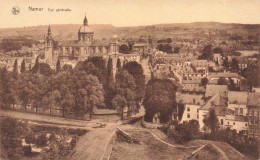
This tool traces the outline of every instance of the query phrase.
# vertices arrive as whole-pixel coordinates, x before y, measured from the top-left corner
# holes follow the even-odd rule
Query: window
[[[229,126],[229,121],[227,123]]]
[[[190,114],[188,112],[187,117],[188,118],[190,118]]]
[[[195,103],[195,99],[193,99],[193,103]]]
[[[240,114],[243,114],[243,108],[240,108]]]
[[[258,122],[259,121],[255,120],[255,124],[258,124]]]
[[[254,115],[254,111],[249,112],[252,113],[249,115],[253,116]]]
[[[233,122],[233,125],[235,125],[235,122]]]
[[[187,107],[187,111],[190,111],[190,107]]]
[[[223,119],[221,119],[221,125],[225,124],[223,123]]]
[[[247,127],[247,123],[245,123],[246,128]]]
[[[250,124],[253,125],[254,123],[253,119],[252,121],[251,119]]]
[[[197,114],[197,119],[199,119],[199,114]]]

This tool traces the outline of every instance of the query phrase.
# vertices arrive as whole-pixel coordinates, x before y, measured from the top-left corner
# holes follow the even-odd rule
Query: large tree
[[[123,69],[128,71],[128,73],[130,73],[133,77],[135,80],[136,88],[135,92],[136,96],[136,101],[137,103],[141,102],[144,96],[145,90],[145,77],[144,75],[142,66],[139,63],[135,62],[130,62],[126,63],[123,67]]]
[[[21,68],[20,72],[23,73],[27,70],[26,69],[25,61],[24,58],[21,64]]]
[[[145,97],[143,103],[143,104],[145,108],[146,115],[145,116],[145,120],[150,121],[152,121],[152,117],[157,113],[160,113],[160,116],[161,122],[168,122],[173,111],[176,106],[176,98],[175,100],[176,87],[170,80],[164,79],[165,80],[159,79],[151,79],[146,85],[145,93]]]
[[[125,107],[126,107],[129,112],[130,113],[134,112],[137,110],[135,100],[135,92],[136,86],[134,78],[126,70],[122,70],[116,74],[116,78],[115,93],[116,96],[114,97],[112,101],[114,101],[114,99],[120,95],[121,96],[126,100],[127,104]],[[113,106],[114,108],[118,108],[117,106]],[[114,105],[117,103],[111,103]]]
[[[60,60],[58,58],[56,66],[56,72],[60,72],[61,68]]]
[[[200,55],[199,58],[200,59],[212,60],[213,56],[212,51],[212,45],[206,45],[203,50],[202,53],[201,57]]]
[[[217,119],[217,117],[214,109],[210,109],[208,115],[203,119],[204,125],[205,123],[204,130],[208,131],[206,130],[209,130],[212,138],[214,139],[215,136],[217,131],[218,131],[219,127],[218,117]]]
[[[17,79],[18,77],[18,64],[17,59],[16,59],[13,66],[13,78]]]

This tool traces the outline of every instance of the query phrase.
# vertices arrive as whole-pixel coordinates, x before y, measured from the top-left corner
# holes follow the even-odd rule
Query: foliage
[[[57,61],[56,68],[56,72],[60,72],[61,70],[61,66],[59,58]]]
[[[217,82],[218,85],[227,85],[227,82],[225,78],[224,77],[220,77]]]
[[[206,139],[212,140],[221,141],[225,142],[229,144],[236,149],[242,153],[253,157],[257,159],[258,157],[259,159],[259,141],[255,139],[251,138],[248,138],[247,135],[239,134],[236,133],[236,130],[232,130],[229,128],[225,128],[227,129],[221,129],[217,131],[214,137],[213,138],[211,134],[206,133],[203,138]]]
[[[47,145],[47,138],[45,133],[41,133],[41,134],[37,136],[35,140],[35,145],[36,143],[37,147],[43,147]]]
[[[135,80],[136,88],[135,92],[136,98],[136,102],[141,102],[141,100],[142,100],[144,96],[145,86],[145,77],[144,75],[142,66],[136,62],[130,62],[126,63],[123,67],[123,69],[128,71],[128,73],[132,75]]]
[[[10,117],[5,117],[1,120],[0,125],[0,134],[1,142],[3,147],[6,152],[9,159],[19,159],[22,155],[23,154],[22,147],[21,143],[22,143],[20,135],[24,132],[24,128],[25,128],[24,124],[23,124],[15,119]]]
[[[190,120],[192,121],[184,121],[183,123],[179,123],[174,125],[174,129],[169,129],[168,131],[168,135],[170,138],[174,138],[174,139],[177,143],[182,144],[189,141],[196,139],[198,139],[200,136],[199,126],[199,122],[195,120]]]
[[[21,64],[21,68],[20,72],[23,73],[26,71],[25,61],[24,58]]]
[[[117,67],[117,72],[121,71],[121,62],[119,58],[117,60],[116,69]]]
[[[210,131],[211,137],[214,139],[215,136],[217,131],[219,128],[219,124],[218,119],[215,113],[215,110],[214,109],[210,109],[209,112],[209,113],[203,120],[204,125],[205,123],[204,128],[205,131]]]
[[[223,52],[222,48],[218,47],[217,47],[213,49],[213,53],[220,53],[223,57]]]
[[[209,82],[207,78],[207,77],[203,78],[201,80],[202,87],[203,85],[205,87],[208,83]]]
[[[230,65],[230,71],[233,72],[238,72],[239,71],[239,67],[237,59],[232,59],[232,61]]]
[[[13,78],[17,79],[18,75],[18,64],[17,59],[16,59],[13,66]]]
[[[197,58],[200,59],[212,60],[213,56],[212,51],[212,45],[206,45],[203,50],[202,53],[202,55]]]
[[[173,53],[172,48],[172,46],[168,44],[158,44],[157,47],[158,50],[161,51],[169,53]]]
[[[135,98],[135,92],[136,86],[134,78],[125,70],[120,70],[122,71],[117,72],[116,77],[115,92],[115,96],[112,101],[112,104],[114,108],[119,109],[119,110],[121,113],[121,118],[123,118],[123,108],[125,107],[131,112],[135,112],[137,108],[136,109]],[[123,102],[126,102],[126,105],[124,106],[123,107]]]
[[[119,47],[119,53],[128,54],[129,52],[129,47],[127,45],[123,44],[120,46]]]
[[[146,85],[145,97],[143,103],[143,104],[145,108],[145,120],[148,121],[152,121],[152,117],[157,113],[160,112],[160,119],[162,123],[168,122],[173,111],[173,110],[176,106],[175,94],[176,92],[176,87],[170,80],[164,79],[151,79]]]

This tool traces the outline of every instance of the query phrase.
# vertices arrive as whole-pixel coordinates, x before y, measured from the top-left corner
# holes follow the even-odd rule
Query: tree
[[[16,119],[9,117],[3,117],[5,118],[1,119],[0,126],[0,136],[3,147],[6,152],[9,159],[20,159],[23,153],[22,148],[22,143],[20,135],[23,133],[24,133],[24,129],[25,127],[22,123],[17,121]]]
[[[123,120],[124,108],[127,107],[127,103],[126,99],[122,96],[120,95],[116,95],[114,99],[113,97],[112,104],[117,110],[119,114],[120,112],[121,116],[121,120]]]
[[[145,89],[145,77],[144,75],[142,66],[139,63],[135,62],[129,62],[127,63],[123,66],[123,70],[127,70],[129,74],[130,73],[132,75],[135,80],[136,88],[135,92],[136,96],[136,102],[141,102],[142,98],[143,100]]]
[[[223,52],[222,48],[218,47],[217,47],[213,49],[213,53],[220,53],[222,56]]]
[[[228,72],[229,70],[229,63],[227,58],[224,58],[223,61],[223,65]]]
[[[204,87],[208,84],[208,80],[206,76],[205,78],[202,78],[201,81],[202,86],[204,86]]]
[[[68,64],[65,64],[64,66],[63,64],[62,71],[68,71],[72,70],[72,66]]]
[[[227,85],[227,82],[225,78],[224,77],[220,77],[217,82],[218,85]]]
[[[50,65],[45,63],[39,63],[39,70],[38,68],[39,73],[45,76],[50,76],[55,73],[55,71],[51,69]]]
[[[21,64],[21,71],[19,72],[24,73],[26,70],[25,61],[24,58]]]
[[[174,138],[177,143],[182,144],[191,140],[192,140],[196,139],[200,137],[199,124],[199,122],[195,120],[190,120],[192,121],[185,121],[181,124],[182,123],[177,124],[174,129],[170,129],[168,132],[169,137],[170,137]]]
[[[126,106],[130,114],[132,111],[136,111],[135,96],[135,92],[136,86],[134,78],[125,70],[122,70],[116,74],[116,82],[115,89],[116,95],[120,95],[120,96],[124,97],[127,103],[127,106]],[[115,108],[116,108],[116,106],[112,106]]]
[[[152,121],[152,117],[157,113],[159,112],[160,114],[160,120],[165,123],[168,122],[173,111],[176,106],[176,98],[175,100],[176,87],[170,80],[164,79],[152,79],[146,84],[145,97],[143,103],[145,110],[145,120],[148,121]]]
[[[121,71],[121,62],[119,58],[117,60],[117,66],[116,64],[117,72]]]
[[[110,107],[113,105],[111,103],[114,96],[113,94],[113,90],[111,86],[113,82],[113,69],[112,58],[110,58],[108,59],[107,68],[107,74],[106,79],[107,77],[106,86],[106,97],[105,95],[106,99],[105,97],[106,108],[107,107],[111,106]]]
[[[172,39],[171,38],[167,38],[166,42],[167,40],[167,43],[172,43]]]
[[[39,70],[39,66],[40,68],[39,63],[39,57],[37,57],[35,63],[34,67],[32,68],[32,72],[35,73],[37,73]]]
[[[16,59],[13,66],[13,76],[16,80],[18,76],[18,64],[17,59]]]
[[[218,119],[215,113],[215,110],[214,109],[211,109],[210,108],[209,113],[203,120],[203,122],[205,125],[204,129],[207,130],[209,130],[212,138],[214,138],[219,128],[219,124]]]
[[[60,60],[58,58],[56,66],[56,72],[60,72],[61,68]]]
[[[202,53],[202,55],[197,58],[200,59],[212,60],[213,56],[212,51],[212,45],[206,45],[203,50]]]
[[[127,45],[123,44],[119,47],[119,53],[128,54],[129,52],[129,47]]]
[[[230,67],[231,72],[238,72],[239,71],[239,67],[238,62],[236,59],[232,59],[232,61],[230,65],[231,69]]]

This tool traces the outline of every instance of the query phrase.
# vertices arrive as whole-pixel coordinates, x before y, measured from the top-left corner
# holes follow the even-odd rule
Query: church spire
[[[48,35],[51,35],[51,30],[50,25],[49,23],[48,31]]]
[[[88,26],[88,22],[86,17],[86,13],[85,12],[85,17],[83,22],[84,26]]]

